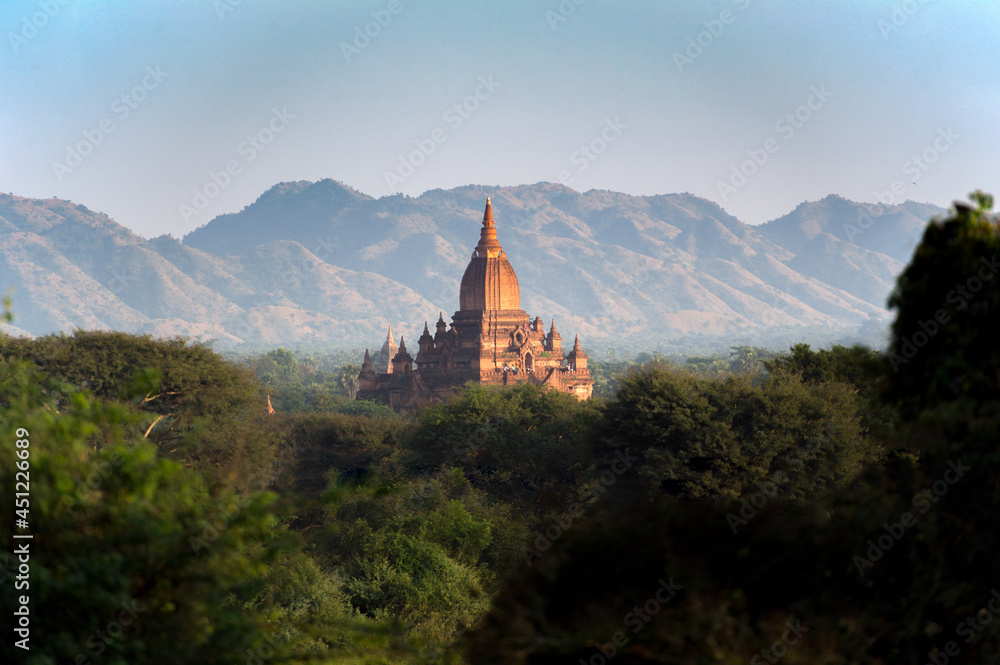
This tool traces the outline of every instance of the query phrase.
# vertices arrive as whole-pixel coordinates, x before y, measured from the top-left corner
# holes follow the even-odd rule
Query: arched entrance
[[[524,359],[524,368],[526,372],[533,372],[533,357],[530,352],[525,354]]]

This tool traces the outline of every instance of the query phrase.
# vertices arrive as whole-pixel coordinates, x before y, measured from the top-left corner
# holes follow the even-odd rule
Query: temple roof
[[[460,310],[520,310],[519,286],[516,275],[498,240],[492,212],[491,201],[488,197],[483,219],[480,239],[462,279],[460,293]]]

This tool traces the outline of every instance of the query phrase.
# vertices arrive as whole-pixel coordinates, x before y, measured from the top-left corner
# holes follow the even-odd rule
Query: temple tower
[[[391,325],[389,325],[386,339],[381,349],[378,361],[375,367],[376,371],[380,373],[392,373],[393,369],[392,359],[396,355],[398,348],[392,337]]]
[[[570,353],[564,357],[561,339],[553,321],[547,334],[541,317],[531,318],[521,307],[518,278],[498,239],[491,201],[488,197],[483,216],[479,239],[461,280],[458,311],[453,314],[450,329],[440,313],[433,336],[426,322],[418,343],[415,367],[402,339],[397,350],[390,328],[377,362],[371,364],[367,352],[360,376],[359,399],[378,399],[397,409],[413,409],[419,405],[444,401],[468,381],[481,384],[504,385],[528,383],[566,392],[586,400],[592,395],[593,383],[578,335]]]

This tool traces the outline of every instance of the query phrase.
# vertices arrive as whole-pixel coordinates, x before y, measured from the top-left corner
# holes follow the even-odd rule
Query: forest
[[[5,533],[33,535],[0,554],[1,610],[16,622],[0,650],[2,661],[34,664],[319,663],[617,664],[670,663],[983,663],[1000,661],[1000,542],[1000,348],[996,343],[1000,319],[1000,225],[989,195],[979,193],[930,224],[888,303],[895,316],[887,349],[797,344],[782,353],[737,346],[729,358],[695,358],[679,364],[652,356],[594,366],[598,396],[587,402],[529,386],[496,389],[469,385],[453,401],[406,415],[354,398],[358,365],[278,349],[237,360],[190,341],[96,331],[0,340],[0,472]],[[30,542],[29,571],[14,549]]]

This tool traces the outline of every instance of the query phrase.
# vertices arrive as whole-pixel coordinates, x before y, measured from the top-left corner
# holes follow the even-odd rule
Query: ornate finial
[[[488,198],[484,214],[480,240],[473,254],[472,258],[495,258],[501,255],[502,249],[498,241],[492,213],[491,200]]]
[[[486,228],[490,228],[494,227],[494,222],[492,212],[491,203],[491,199],[488,197],[483,220],[483,226]]]

